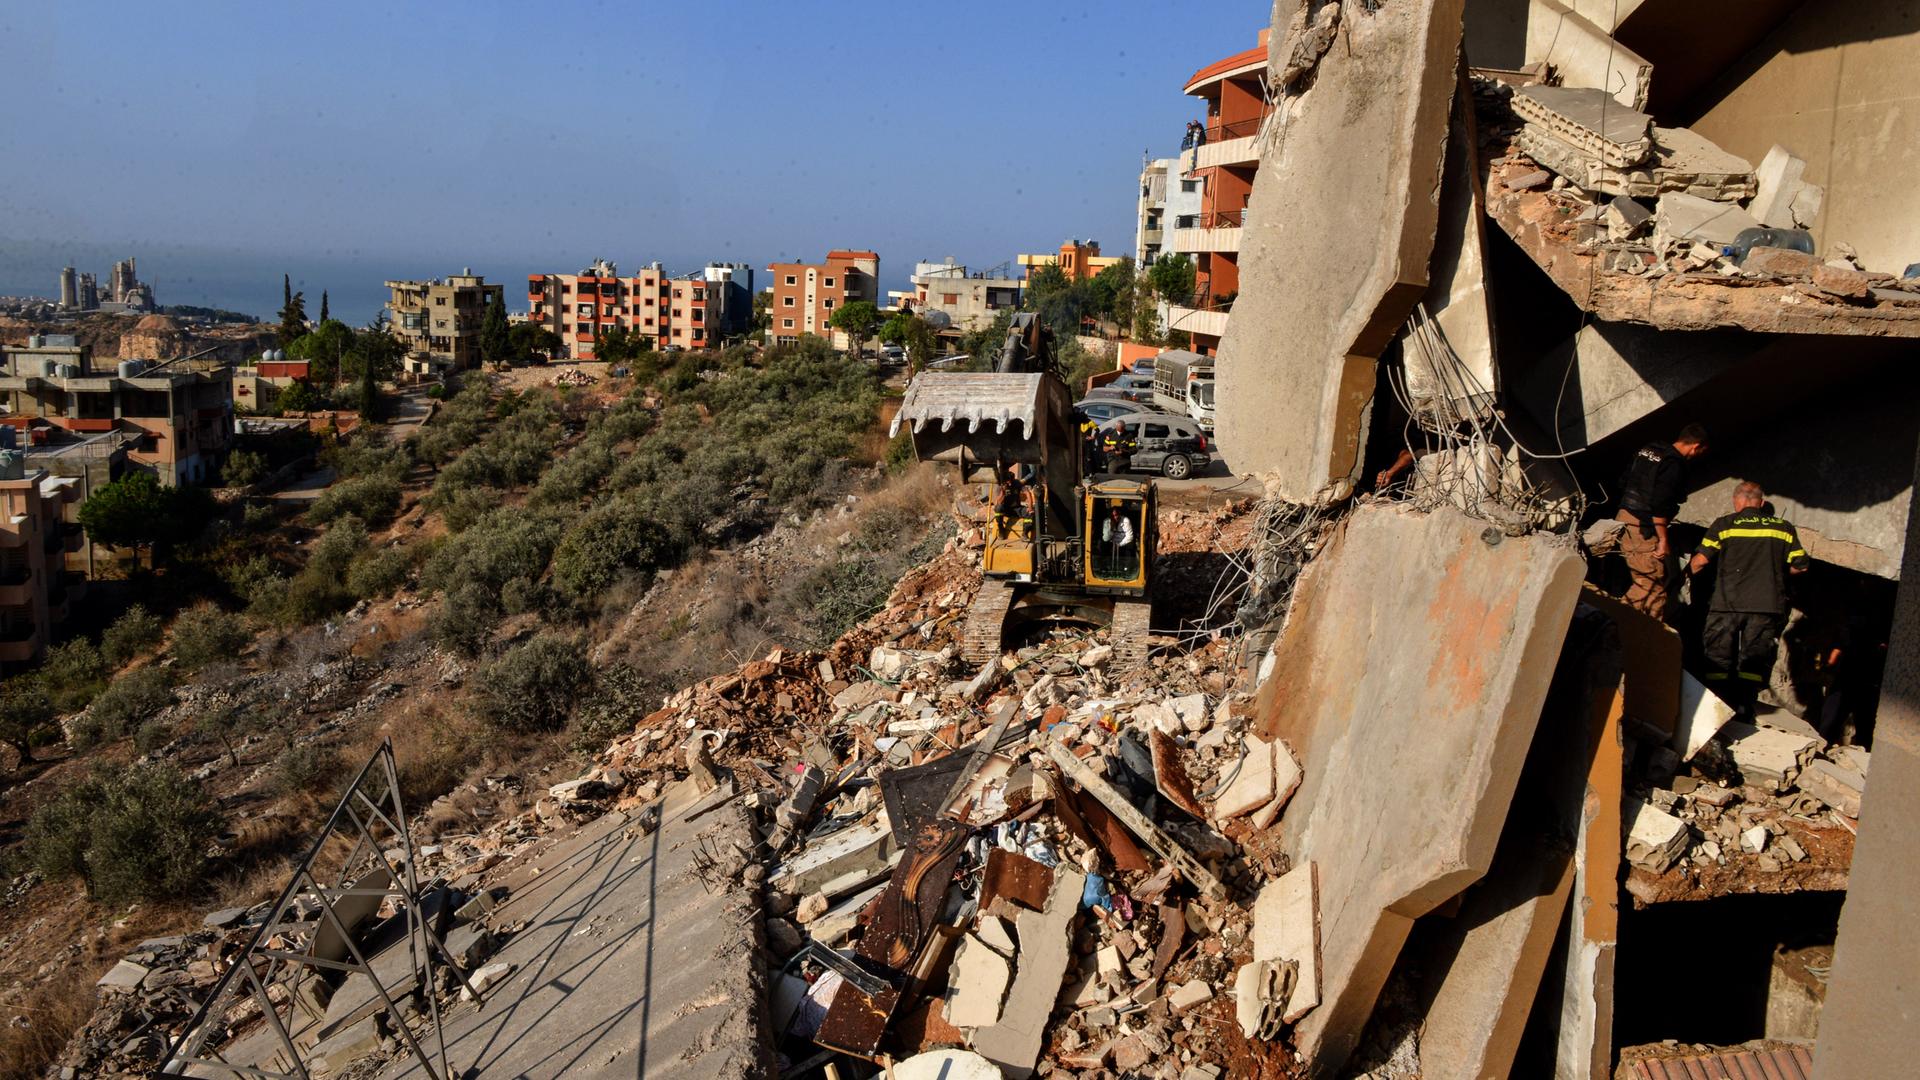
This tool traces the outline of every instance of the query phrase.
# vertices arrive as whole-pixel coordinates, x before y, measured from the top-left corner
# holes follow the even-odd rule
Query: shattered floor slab
[[[1258,722],[1263,735],[1283,737],[1301,752],[1304,780],[1283,821],[1284,846],[1295,863],[1318,864],[1322,952],[1322,1004],[1296,1027],[1296,1041],[1318,1072],[1335,1070],[1352,1051],[1412,923],[1487,872],[1579,592],[1582,564],[1571,548],[1551,537],[1508,538],[1477,520],[1446,510],[1424,515],[1377,502],[1360,507],[1301,578],[1270,676],[1262,687]]]
[[[496,925],[527,923],[490,962],[512,964],[512,975],[489,991],[482,1006],[458,1011],[446,1020],[447,1052],[454,1067],[486,1076],[597,1078],[761,1077],[771,1069],[763,971],[757,961],[761,914],[756,889],[698,868],[716,852],[720,874],[742,868],[757,840],[750,817],[737,800],[699,817],[648,832],[623,813],[607,814],[584,827],[565,858],[541,860],[545,868],[488,917]],[[380,1075],[389,1080],[424,1078],[418,1062],[399,1061]]]

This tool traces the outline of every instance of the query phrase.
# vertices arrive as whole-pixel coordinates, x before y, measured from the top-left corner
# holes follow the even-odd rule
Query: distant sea
[[[575,272],[592,258],[541,259],[512,257],[441,259],[349,253],[266,255],[260,253],[167,245],[25,242],[0,239],[0,295],[57,298],[60,269],[66,266],[95,274],[104,290],[113,262],[132,256],[140,279],[151,285],[161,306],[180,304],[228,309],[272,321],[282,304],[282,274],[291,275],[293,289],[303,292],[308,316],[317,318],[323,289],[328,295],[330,315],[355,326],[372,321],[389,297],[383,282],[390,279],[420,280],[472,271],[509,286],[504,295],[509,312],[527,310],[524,276],[532,272]],[[689,261],[684,265],[669,262],[668,270],[680,272],[705,264]],[[756,288],[764,285],[765,272],[756,273]]]
[[[322,290],[328,293],[330,314],[357,327],[373,319],[389,299],[383,282],[390,279],[420,280],[471,271],[508,285],[504,298],[509,312],[526,311],[525,275],[536,272],[575,272],[592,261],[593,255],[538,256],[400,257],[350,251],[279,255],[184,245],[72,243],[0,238],[0,295],[57,298],[59,273],[67,265],[95,274],[104,290],[113,262],[131,256],[137,259],[138,278],[152,286],[159,304],[204,306],[239,311],[271,322],[282,305],[282,274],[291,274],[293,289],[304,292],[308,316],[317,318]],[[883,289],[907,289],[911,264],[883,259]],[[668,272],[681,274],[705,265],[706,258],[664,259]],[[764,259],[754,262],[756,290],[772,283]],[[610,252],[624,273],[639,268]]]

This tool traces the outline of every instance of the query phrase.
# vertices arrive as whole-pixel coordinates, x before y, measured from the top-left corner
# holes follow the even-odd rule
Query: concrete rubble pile
[[[1535,223],[1557,243],[1600,258],[1603,271],[1655,278],[1677,275],[1676,285],[1695,277],[1731,286],[1785,285],[1807,299],[1834,305],[1920,304],[1920,279],[1866,268],[1844,241],[1817,255],[1811,232],[1824,202],[1824,190],[1804,179],[1808,162],[1775,144],[1757,165],[1726,151],[1702,135],[1683,127],[1664,127],[1597,87],[1547,85],[1542,68],[1519,73],[1475,73],[1472,81],[1493,209]]]

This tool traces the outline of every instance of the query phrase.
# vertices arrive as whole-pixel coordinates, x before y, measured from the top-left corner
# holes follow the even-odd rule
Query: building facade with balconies
[[[110,433],[120,437],[129,463],[153,471],[161,483],[168,486],[212,482],[232,443],[234,418],[233,369],[220,361],[169,361],[123,360],[97,369],[90,350],[64,335],[38,335],[26,347],[6,346],[0,384],[6,410],[0,422],[25,435],[27,446]],[[62,435],[35,434],[36,427],[60,429]]]
[[[1141,174],[1136,226],[1135,262],[1144,269],[1169,250],[1168,244],[1175,229],[1196,227],[1202,208],[1203,180],[1186,174],[1182,157],[1145,160]]]
[[[43,658],[55,626],[64,621],[81,585],[66,571],[67,551],[74,533],[66,527],[67,507],[80,499],[77,483],[73,478],[54,477],[46,469],[29,467],[26,455],[16,449],[0,449],[0,669],[17,669]]]
[[[529,274],[528,281],[529,322],[550,330],[562,339],[565,358],[584,361],[596,359],[595,346],[599,337],[617,326],[641,338],[647,347],[658,350],[714,348],[727,336],[745,330],[751,323],[752,269],[718,262],[685,277],[670,277],[657,261],[631,275],[622,276],[614,263],[598,260],[578,274]]]
[[[1183,91],[1206,102],[1203,138],[1184,148],[1175,174],[1169,174],[1169,183],[1198,184],[1199,210],[1174,217],[1166,249],[1190,256],[1196,267],[1195,295],[1184,304],[1169,304],[1163,315],[1169,330],[1191,333],[1193,351],[1213,356],[1225,331],[1231,305],[1239,290],[1239,256],[1245,216],[1259,162],[1258,135],[1271,111],[1267,90],[1268,30],[1261,30],[1256,47],[1222,59],[1193,73]]]
[[[1017,310],[1021,303],[1022,282],[1016,279],[992,276],[987,273],[969,273],[968,268],[949,259],[941,263],[918,263],[911,279],[913,290],[908,298],[912,307],[923,314],[938,313],[945,316],[945,326],[960,331],[972,331],[990,325],[1002,310]]]
[[[409,367],[414,373],[441,373],[476,368],[480,363],[480,331],[486,309],[495,298],[505,299],[503,285],[486,283],[483,275],[473,275],[469,269],[458,275],[423,282],[389,280],[384,283],[391,293],[387,308],[391,331],[407,346]]]
[[[837,349],[851,347],[846,335],[829,324],[834,312],[840,305],[863,300],[879,305],[881,297],[878,275],[879,256],[873,251],[839,249],[829,252],[822,264],[778,263],[770,265],[772,299],[768,337],[771,344],[793,344],[806,334],[827,338]]]

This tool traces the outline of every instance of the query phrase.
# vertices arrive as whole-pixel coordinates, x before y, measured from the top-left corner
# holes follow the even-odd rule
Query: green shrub
[[[389,520],[398,509],[401,498],[401,483],[395,476],[381,472],[342,480],[323,491],[307,511],[308,520],[318,524],[330,522],[351,514],[361,520],[379,523]]]
[[[345,772],[346,764],[338,749],[315,742],[291,746],[276,757],[272,769],[272,786],[281,795],[292,795],[304,793],[324,794],[329,785]]]
[[[32,747],[48,741],[56,714],[54,707],[46,692],[44,680],[36,674],[17,676],[0,685],[0,744],[14,746],[22,762],[31,758]]]
[[[480,716],[496,727],[512,732],[535,732],[556,730],[564,726],[575,704],[593,683],[593,669],[579,641],[551,633],[542,633],[510,650],[484,670],[478,682]]]
[[[364,553],[349,566],[346,577],[346,590],[358,599],[373,599],[389,595],[404,583],[412,565],[410,554],[405,548],[392,547]]]
[[[269,474],[268,462],[264,454],[251,451],[237,450],[230,453],[223,466],[221,475],[223,484],[230,487],[246,487],[258,482]]]
[[[136,604],[127,609],[103,634],[101,648],[105,661],[116,668],[157,646],[163,640],[164,628],[161,620],[142,605]]]
[[[119,676],[95,698],[88,710],[88,719],[95,725],[96,741],[117,739],[133,732],[140,724],[172,703],[172,691],[165,672],[156,667],[148,667]]]
[[[49,649],[41,668],[46,690],[55,708],[62,713],[74,712],[86,707],[106,686],[107,666],[99,650],[89,641],[78,639]]]
[[[496,592],[480,582],[468,581],[447,592],[428,618],[428,630],[436,641],[462,655],[475,656],[484,648],[501,618],[501,610]]]
[[[35,866],[49,877],[80,876],[91,895],[104,904],[118,907],[134,901],[181,897],[193,891],[203,880],[209,844],[223,824],[206,791],[169,764],[147,764],[100,772],[73,785],[35,813],[27,828],[27,850]]]
[[[882,574],[871,556],[849,556],[815,570],[801,578],[797,584],[799,594],[812,598],[803,620],[809,631],[808,647],[824,649],[849,629],[883,607],[894,583],[893,576]]]
[[[625,573],[648,575],[680,554],[680,549],[650,507],[635,499],[617,498],[590,511],[568,529],[553,557],[554,581],[562,591],[577,601],[598,594]]]
[[[178,663],[188,670],[196,670],[214,662],[234,659],[252,638],[242,617],[222,610],[210,604],[203,604],[184,613],[175,620],[172,630],[172,652]]]
[[[570,746],[575,752],[590,755],[599,753],[614,739],[633,732],[641,720],[658,708],[664,693],[671,688],[667,680],[647,677],[632,665],[621,663],[599,672],[593,692],[583,700],[570,725]]]
[[[427,561],[421,572],[422,584],[431,591],[443,591],[463,581],[476,581],[497,591],[516,578],[536,580],[543,575],[564,528],[566,519],[557,512],[519,509],[494,509],[465,531],[448,538]]]
[[[152,719],[141,723],[134,732],[133,742],[137,752],[146,755],[152,755],[173,740],[173,726],[160,719]]]
[[[247,503],[242,512],[242,524],[244,529],[255,533],[268,531],[278,526],[282,516],[282,508],[273,502]]]

